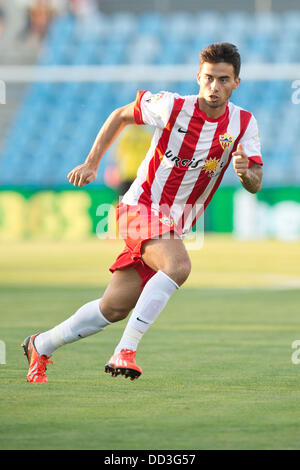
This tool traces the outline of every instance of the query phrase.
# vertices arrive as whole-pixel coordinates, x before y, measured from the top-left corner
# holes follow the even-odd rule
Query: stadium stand
[[[166,16],[156,13],[131,14],[126,12],[110,15],[99,14],[88,21],[82,22],[70,15],[60,16],[52,23],[38,61],[38,65],[71,65],[158,64],[194,64],[198,62],[200,49],[209,43],[224,40],[238,45],[244,63],[283,63],[300,62],[300,13],[295,11],[282,14],[270,13],[257,15],[236,11],[226,16],[208,11],[195,14],[175,12]],[[36,83],[30,85],[20,109],[6,138],[0,158],[0,185],[9,185],[13,181],[15,185],[57,186],[67,183],[66,174],[85,158],[102,123],[113,109],[134,100],[136,91],[150,85],[153,92],[167,89],[184,94],[197,93],[197,85],[192,76],[190,82],[166,83],[78,83]],[[298,147],[298,132],[300,121],[299,107],[291,104],[292,91],[290,81],[244,81],[232,97],[232,101],[254,113],[259,123],[265,167],[265,184],[294,184],[300,181],[300,161]],[[110,153],[103,159],[102,170],[96,184],[102,184],[104,172]],[[224,183],[237,184],[235,175],[229,172]],[[228,32],[224,34],[224,23]]]

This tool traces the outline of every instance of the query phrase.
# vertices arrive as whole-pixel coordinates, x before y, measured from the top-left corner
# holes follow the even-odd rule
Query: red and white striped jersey
[[[239,142],[243,145],[243,149],[249,158],[249,167],[254,163],[262,164],[259,134],[256,120],[251,113],[229,102],[223,115],[216,119],[211,119],[199,108],[197,95],[183,96],[165,91],[155,95],[148,91],[139,91],[136,98],[134,114],[136,123],[142,125],[150,125],[156,127],[152,140],[151,145],[137,172],[137,177],[121,201],[129,205],[144,204],[160,210],[164,214],[173,218],[174,222],[183,228],[183,233],[188,232],[205,209],[219,185],[235,151]]]

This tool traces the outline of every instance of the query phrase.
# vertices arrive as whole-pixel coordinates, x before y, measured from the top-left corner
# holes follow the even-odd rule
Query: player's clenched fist
[[[246,176],[248,172],[249,162],[248,156],[246,154],[243,150],[242,144],[239,143],[235,152],[233,152],[233,165],[234,169],[238,176]]]
[[[67,175],[69,182],[75,186],[80,186],[78,187],[84,186],[90,183],[96,179],[97,175],[97,171],[91,167],[86,163],[85,163],[76,167]]]

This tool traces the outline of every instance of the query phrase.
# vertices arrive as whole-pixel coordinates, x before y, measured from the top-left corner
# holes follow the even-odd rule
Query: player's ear
[[[197,82],[200,86],[200,71],[198,71],[197,76]]]
[[[237,89],[239,86],[241,82],[241,81],[240,77],[236,77],[238,78],[235,78],[234,83],[235,81],[234,89]]]

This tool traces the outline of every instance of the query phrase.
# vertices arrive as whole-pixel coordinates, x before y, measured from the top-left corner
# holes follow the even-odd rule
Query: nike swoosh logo
[[[187,133],[191,131],[185,130],[184,130],[180,127],[178,130],[179,133]]]
[[[146,324],[147,324],[149,323],[143,320],[138,317],[137,316],[137,320]]]

